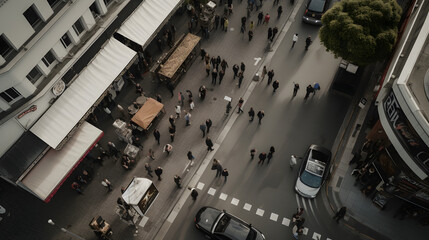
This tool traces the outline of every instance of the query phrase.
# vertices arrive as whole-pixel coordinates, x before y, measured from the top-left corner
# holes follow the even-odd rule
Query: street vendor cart
[[[147,98],[145,103],[144,104],[137,112],[132,118],[131,121],[139,126],[138,130],[143,131],[147,131],[151,126],[155,118],[159,117],[163,112],[165,112],[163,104],[151,98]]]
[[[155,200],[159,193],[159,192],[155,186],[152,181],[146,178],[142,178],[134,177],[133,179],[127,187],[122,195],[122,199],[142,217],[148,210],[151,205]]]
[[[100,216],[96,217],[94,217],[91,221],[89,225],[99,239],[106,240],[111,238],[109,237],[113,235],[113,232],[109,224]]]

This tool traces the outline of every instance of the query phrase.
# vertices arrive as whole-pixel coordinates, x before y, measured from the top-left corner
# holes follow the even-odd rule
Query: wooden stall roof
[[[139,125],[141,127],[146,130],[153,120],[162,109],[163,109],[164,105],[155,100],[151,98],[147,98],[146,102],[132,118],[131,120],[135,123]]]
[[[182,64],[201,39],[200,37],[190,33],[188,33],[177,48],[176,49],[171,55],[167,61],[165,62],[161,68],[158,73],[168,78],[172,78],[178,69]]]

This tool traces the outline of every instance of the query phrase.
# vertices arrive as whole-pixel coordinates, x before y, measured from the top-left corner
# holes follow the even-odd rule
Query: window
[[[51,65],[56,59],[52,53],[51,51],[48,51],[46,55],[42,58],[42,60],[46,66],[47,67],[51,66]]]
[[[1,93],[0,94],[0,95],[5,101],[9,103],[13,101],[15,99],[21,96],[21,95],[16,89],[12,87],[5,91]]]
[[[100,15],[101,15],[101,14],[95,2],[89,7],[89,8],[94,18],[95,18]]]
[[[33,68],[27,76],[26,76],[29,81],[34,84],[42,75],[42,74],[38,68],[37,67],[37,66]]]
[[[73,24],[73,28],[76,33],[78,36],[85,30],[83,26],[80,18]]]
[[[60,1],[58,0],[48,0],[48,2],[51,7],[51,8],[55,7],[55,5]]]
[[[64,47],[65,48],[67,48],[71,43],[71,41],[67,33],[65,33],[61,38],[60,40],[62,44]]]
[[[24,15],[27,20],[33,28],[34,30],[42,21],[37,12],[35,9],[35,5],[33,4],[32,6],[25,11],[23,15]]]
[[[0,54],[3,58],[7,58],[6,57],[9,53],[13,51],[13,49],[6,39],[4,35],[2,34],[0,37]]]

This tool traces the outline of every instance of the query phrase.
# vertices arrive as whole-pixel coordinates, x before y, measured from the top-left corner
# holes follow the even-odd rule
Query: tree
[[[384,59],[390,54],[397,39],[398,31],[398,25],[401,18],[402,10],[395,0],[344,0],[334,4],[334,6],[323,15],[322,20],[323,25],[320,30],[320,38],[323,45],[337,57],[341,57],[345,60],[358,65],[366,65]]]

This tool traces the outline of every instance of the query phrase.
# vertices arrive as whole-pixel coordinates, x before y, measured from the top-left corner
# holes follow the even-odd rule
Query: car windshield
[[[215,234],[224,236],[228,238],[228,239],[237,240],[244,240],[248,237],[250,230],[247,226],[231,217],[226,214],[225,214],[219,221],[215,229]]]
[[[312,149],[310,158],[321,161],[325,163],[328,161],[329,156],[321,152],[314,150],[313,151]]]
[[[324,164],[315,161],[309,160],[307,163],[306,167],[302,174],[300,178],[302,182],[306,185],[310,187],[316,188],[320,187],[320,186],[322,182],[322,178],[325,168]]]
[[[326,0],[312,0],[309,4],[308,9],[309,11],[318,12],[322,13],[324,9],[325,1]]]

